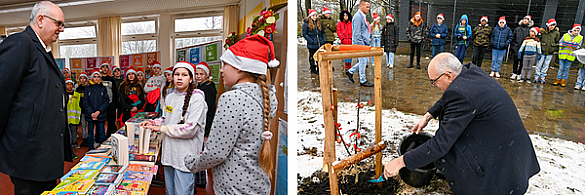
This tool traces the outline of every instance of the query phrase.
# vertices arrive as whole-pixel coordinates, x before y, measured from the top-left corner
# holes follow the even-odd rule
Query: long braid
[[[263,111],[264,127],[264,131],[269,131],[269,120],[270,108],[269,89],[266,82],[267,77],[264,75],[254,74],[250,74],[255,78],[256,82],[260,87],[263,95],[264,110]],[[262,168],[269,177],[272,178],[272,173],[274,169],[273,162],[273,156],[272,154],[270,140],[265,140],[261,147],[260,158],[260,164]]]
[[[184,99],[183,109],[182,114],[181,121],[177,124],[184,124],[184,117],[186,113],[189,106],[189,103],[193,92],[195,88],[195,85],[192,83],[190,83],[187,90],[187,93]]]

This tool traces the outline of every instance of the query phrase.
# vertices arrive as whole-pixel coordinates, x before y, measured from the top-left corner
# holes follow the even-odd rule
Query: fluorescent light
[[[62,8],[63,7],[73,6],[80,5],[90,4],[97,3],[107,2],[116,1],[114,0],[87,0],[83,1],[79,1],[62,3],[57,3],[56,5]],[[29,6],[21,8],[16,8],[12,9],[0,10],[0,14],[4,14],[11,13],[20,12],[31,11],[33,6]]]

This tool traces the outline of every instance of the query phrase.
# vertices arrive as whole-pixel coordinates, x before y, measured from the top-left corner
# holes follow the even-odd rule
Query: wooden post
[[[337,175],[333,169],[332,164],[335,160],[335,136],[332,136],[335,132],[333,121],[332,103],[331,90],[331,85],[329,73],[329,62],[322,60],[321,55],[323,52],[321,51],[317,53],[319,65],[319,74],[321,90],[323,110],[324,115],[325,137],[325,143],[324,166],[323,170],[329,173],[330,189],[331,195],[338,195],[338,190]],[[329,45],[329,51],[332,49]]]
[[[335,122],[338,123],[339,123],[338,112],[338,90],[335,88],[332,89],[333,95],[333,106],[334,111],[333,113]],[[338,139],[337,134],[337,132],[334,133],[335,137],[335,141],[336,140]]]
[[[374,80],[375,102],[375,134],[376,132],[375,142],[377,143],[381,142],[382,134],[382,102],[381,85],[382,87],[381,80],[381,68],[382,70],[381,61],[381,56],[375,56],[375,73]],[[378,152],[375,159],[376,163],[376,179],[382,174],[382,153]],[[381,183],[378,183],[378,186],[381,187]],[[378,50],[383,51],[379,47]]]
[[[335,162],[337,163],[333,164],[333,169],[336,171],[343,169],[373,155],[379,152],[384,149],[385,149],[386,145],[385,142],[380,142],[375,145],[368,148],[358,153],[346,158]]]

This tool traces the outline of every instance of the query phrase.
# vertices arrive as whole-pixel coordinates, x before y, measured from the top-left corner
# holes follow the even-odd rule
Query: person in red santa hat
[[[335,38],[334,34],[335,34],[337,29],[336,22],[331,16],[331,10],[327,7],[323,7],[323,9],[321,17],[321,21],[324,28],[325,44],[330,43],[328,44],[332,44],[335,40]]]
[[[315,53],[325,42],[325,36],[324,29],[318,16],[316,11],[312,9],[309,9],[309,13],[307,17],[303,20],[302,31],[302,36],[306,39],[307,43],[307,47],[309,51],[309,58],[310,72],[313,74],[319,74],[319,70],[318,66],[313,57]]]
[[[98,68],[95,68],[92,72],[91,76],[90,85],[86,87],[84,97],[83,104],[85,111],[86,117],[85,117],[88,122],[88,138],[89,150],[96,148],[106,139],[105,134],[105,128],[104,126],[107,119],[107,108],[109,104],[109,100],[108,93],[106,87],[102,85],[101,74]],[[94,124],[95,126],[95,139],[94,136]]]
[[[126,69],[126,78],[120,85],[118,94],[119,96],[122,112],[121,120],[121,124],[129,119],[139,112],[142,111],[145,104],[145,100],[144,91],[140,84],[137,80],[136,76],[137,72],[132,65]]]
[[[210,133],[211,127],[215,113],[216,101],[217,90],[215,84],[212,80],[210,69],[206,62],[201,62],[196,65],[195,74],[195,80],[198,84],[197,88],[203,91],[205,95],[205,101],[207,105],[208,109],[206,114],[206,118],[204,140],[204,144],[208,138]],[[206,171],[203,171],[195,173],[195,185],[198,187],[205,188],[207,181],[207,175]]]
[[[222,94],[218,100],[216,113],[208,141],[202,154],[189,155],[185,159],[185,164],[193,173],[212,168],[214,182],[214,190],[216,194],[253,194],[266,195],[270,194],[270,176],[274,169],[272,162],[273,158],[270,151],[270,141],[273,137],[268,128],[268,122],[270,118],[274,117],[277,105],[274,87],[267,84],[266,77],[267,67],[276,67],[279,63],[275,58],[274,44],[263,36],[254,35],[241,40],[229,48],[220,58],[223,63],[221,70],[225,85],[232,89]],[[254,182],[248,182],[250,178],[254,178]]]
[[[370,26],[372,28],[371,31],[371,46],[374,47],[381,47],[381,34],[382,28],[380,24],[381,17],[376,13],[373,13],[373,21]],[[372,57],[370,61],[370,63],[371,61],[373,66],[374,62],[374,57]]]
[[[490,37],[492,33],[492,29],[488,24],[488,17],[486,16],[482,16],[480,20],[480,24],[473,29],[473,34],[472,38],[473,46],[474,46],[472,52],[472,63],[479,67],[481,67],[485,52],[488,50],[490,43]]]
[[[555,19],[551,17],[547,22],[545,28],[540,28],[541,35],[537,36],[540,38],[542,47],[542,55],[541,59],[537,62],[535,70],[534,79],[534,83],[542,83],[542,84],[546,83],[545,77],[546,77],[549,66],[553,56],[558,53],[559,47],[558,43],[561,37],[561,35]]]
[[[163,74],[165,78],[165,83],[161,89],[160,92],[160,99],[158,107],[157,112],[162,113],[163,110],[164,112],[165,104],[165,98],[168,93],[169,95],[170,90],[174,88],[173,79],[173,75],[172,77],[173,71],[173,66],[171,66],[165,69]]]

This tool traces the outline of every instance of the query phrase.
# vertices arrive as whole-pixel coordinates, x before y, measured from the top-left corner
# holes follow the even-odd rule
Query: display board
[[[176,62],[183,61],[187,61],[195,65],[203,61],[205,61],[209,66],[210,70],[210,74],[214,83],[219,83],[220,68],[221,68],[219,57],[222,55],[222,41],[214,41],[212,42],[206,43],[189,47],[181,48],[176,50]]]
[[[136,54],[125,55],[121,55],[120,57],[120,61],[122,73],[123,74],[125,73],[127,68],[131,66],[133,66],[134,67],[136,71],[143,71],[145,74],[145,80],[147,80],[152,76],[152,72],[149,65],[154,61],[160,61],[160,51],[156,51],[158,52],[152,52]]]
[[[56,60],[55,58],[56,63],[61,71],[62,70],[65,68],[65,60],[67,59],[61,58],[57,58]]]
[[[78,58],[69,58],[70,62],[69,63],[71,67],[70,68],[72,76],[73,77],[77,78],[77,77],[81,72],[85,72],[89,75],[94,68],[99,68],[102,63],[106,63],[110,64],[111,67],[115,65],[114,56],[107,56],[105,57],[100,57]],[[56,60],[59,65],[58,59],[56,59]]]

